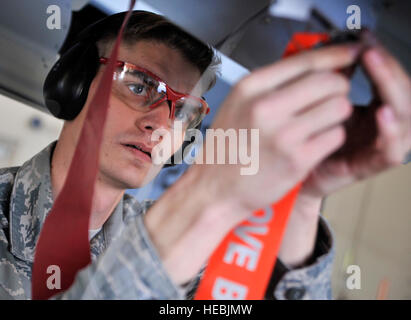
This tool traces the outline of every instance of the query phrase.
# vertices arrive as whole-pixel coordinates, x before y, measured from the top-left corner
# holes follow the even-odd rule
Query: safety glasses
[[[132,108],[138,110],[142,110],[146,108],[154,108],[160,105],[164,102],[168,103],[170,110],[170,115],[171,125],[176,120],[182,121],[185,128],[193,128],[197,126],[208,113],[210,109],[205,100],[198,97],[177,92],[172,89],[156,75],[145,69],[130,63],[122,61],[117,61],[117,67],[114,75],[112,88],[115,94]],[[108,58],[100,57],[100,64],[108,64]]]

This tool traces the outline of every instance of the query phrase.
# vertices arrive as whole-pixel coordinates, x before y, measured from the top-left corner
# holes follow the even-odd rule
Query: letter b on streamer
[[[215,282],[212,292],[213,299],[218,300],[245,300],[247,293],[247,287],[242,285],[225,279],[221,277],[218,277]]]

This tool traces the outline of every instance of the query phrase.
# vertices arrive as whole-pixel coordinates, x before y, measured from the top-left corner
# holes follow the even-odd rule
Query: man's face
[[[125,145],[127,144],[142,145],[147,149],[151,149],[162,140],[152,142],[152,132],[157,129],[166,130],[173,136],[169,120],[169,106],[166,101],[157,107],[144,109],[139,111],[130,107],[116,95],[112,93],[110,97],[110,101],[101,148],[99,174],[97,178],[115,187],[123,189],[140,187],[152,180],[161,168],[152,164],[152,160],[143,153]],[[159,77],[175,90],[184,93],[190,93],[200,78],[200,71],[185,59],[180,52],[161,43],[148,41],[140,41],[131,46],[120,46],[118,60],[129,62],[150,71]],[[101,67],[91,85],[85,106],[80,114],[74,121],[79,122],[78,129],[83,122],[88,108],[105,67]],[[173,154],[179,149],[183,141],[183,134],[172,147]]]

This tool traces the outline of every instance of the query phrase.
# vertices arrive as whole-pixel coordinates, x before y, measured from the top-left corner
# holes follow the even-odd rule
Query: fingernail
[[[383,63],[383,58],[381,54],[375,49],[371,49],[369,53],[368,54],[368,58],[372,64],[379,65]]]
[[[395,116],[393,110],[389,107],[384,107],[383,111],[382,109],[382,114],[384,121],[386,121],[388,123],[393,122],[395,120]]]

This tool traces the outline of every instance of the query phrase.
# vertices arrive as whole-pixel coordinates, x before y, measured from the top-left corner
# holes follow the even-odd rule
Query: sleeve
[[[51,298],[55,299],[135,299],[170,299],[179,300],[185,298],[185,288],[175,285],[164,268],[157,252],[149,237],[143,222],[143,215],[139,215],[133,222],[128,224],[121,236],[111,244],[103,254],[95,261],[90,265],[79,272],[72,286],[64,292],[56,295]]]
[[[9,237],[9,223],[6,215],[9,210],[9,199],[13,185],[14,177],[17,171],[18,167],[0,168],[0,300],[10,300],[19,299],[17,300],[27,299],[26,292],[30,290],[27,285],[29,282],[29,271],[23,263],[19,264],[19,262],[9,251],[10,246]]]
[[[324,218],[320,215],[319,224],[314,252],[309,262],[304,267],[293,269],[287,268],[278,258],[268,287],[266,293],[266,299],[285,300],[317,300],[332,299],[331,284],[331,280],[332,266],[334,258],[334,247],[332,231]]]
[[[24,283],[28,282],[29,278],[24,275],[24,272],[19,271],[16,265],[17,262],[13,255],[9,251],[9,244],[8,239],[6,235],[8,232],[7,227],[7,221],[2,212],[0,207],[0,300],[15,300],[13,299],[21,300],[26,298]],[[26,282],[21,278],[25,278]]]
[[[331,288],[331,276],[334,253],[333,236],[330,227],[324,218],[320,216],[318,229],[314,251],[312,257],[304,267],[291,269],[284,264],[278,258],[265,294],[265,299],[270,300],[290,300],[311,299],[315,300],[324,299],[332,299]],[[204,272],[206,266],[205,264],[198,275],[184,286],[187,292],[186,299],[193,299]]]
[[[145,228],[142,214],[136,217],[135,223],[130,223],[120,237],[92,264],[79,272],[74,283],[68,290],[53,297],[53,299],[152,299],[177,300],[193,298],[204,270],[204,267],[196,278],[182,286],[175,285],[164,268],[157,252]],[[307,299],[331,299],[331,279],[332,263],[334,254],[332,233],[326,221],[320,217],[315,250],[310,262],[302,268],[290,269],[278,259],[266,293],[266,299],[290,300]]]

